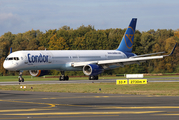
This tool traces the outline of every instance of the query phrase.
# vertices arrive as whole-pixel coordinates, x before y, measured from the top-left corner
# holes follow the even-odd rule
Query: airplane
[[[152,55],[164,53],[162,52],[140,55],[137,55],[133,53],[132,54],[132,49],[134,41],[134,37],[137,20],[137,18],[132,18],[132,19],[123,37],[121,42],[116,50],[29,50],[17,51],[9,54],[5,60],[3,64],[3,67],[8,70],[13,71],[20,71],[19,78],[19,82],[24,82],[24,78],[22,76],[22,72],[25,70],[29,70],[29,71],[31,75],[36,77],[40,76],[47,75],[49,70],[58,70],[61,72],[61,76],[59,78],[60,81],[69,80],[69,76],[65,76],[65,71],[80,71],[82,70],[84,74],[89,76],[89,80],[98,80],[98,75],[102,73],[104,70],[108,70],[120,67],[124,67],[124,65],[135,64],[140,64],[141,62],[145,62],[146,60],[159,59],[172,55],[175,49],[176,45],[176,43],[172,51],[169,55],[151,56]]]

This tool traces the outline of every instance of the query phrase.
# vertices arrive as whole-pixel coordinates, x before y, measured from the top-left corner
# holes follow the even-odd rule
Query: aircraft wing
[[[132,56],[132,58],[134,58],[143,57],[153,55],[167,53],[164,51],[162,52],[153,53],[140,55]],[[176,43],[173,49],[169,55],[165,55],[163,56],[168,56],[172,55],[176,47],[177,43]]]
[[[84,66],[88,64],[92,64],[105,65],[110,65],[115,64],[121,66],[135,63],[144,62],[147,60],[156,59],[161,59],[165,56],[152,56],[150,57],[146,57],[132,58],[121,59],[107,60],[95,61],[81,62],[76,62],[72,63],[72,66],[75,67],[80,67]]]
[[[75,67],[82,67],[88,64],[97,64],[103,66],[104,69],[109,67],[107,66],[110,65],[115,65],[122,66],[136,63],[145,62],[147,60],[157,59],[161,59],[167,56],[168,56],[172,55],[175,49],[177,44],[176,43],[173,49],[169,55],[154,56],[144,57],[140,57],[140,55],[137,57],[133,57],[122,59],[105,60],[95,61],[79,62],[76,62],[72,63],[72,66]]]
[[[135,58],[148,56],[160,54],[167,53],[164,51],[162,52],[160,52],[147,54],[140,55],[132,56],[132,58]]]

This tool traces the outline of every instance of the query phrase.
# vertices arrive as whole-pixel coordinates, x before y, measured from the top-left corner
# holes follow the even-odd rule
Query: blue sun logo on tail
[[[127,30],[125,36],[124,34],[124,39],[127,47],[130,49],[133,47],[134,33],[134,32],[133,28],[129,26],[129,28]]]

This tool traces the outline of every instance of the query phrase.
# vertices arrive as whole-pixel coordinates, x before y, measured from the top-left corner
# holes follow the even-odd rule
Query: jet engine
[[[40,77],[48,74],[50,72],[47,70],[29,70],[30,74],[35,77]]]
[[[83,68],[83,72],[85,75],[94,76],[100,74],[104,71],[103,67],[100,66],[95,64],[88,64],[90,65],[85,65]]]

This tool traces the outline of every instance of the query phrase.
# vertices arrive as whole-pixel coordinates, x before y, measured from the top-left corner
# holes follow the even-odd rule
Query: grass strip
[[[56,77],[49,75],[48,75],[44,77],[37,77],[27,76],[23,76],[24,80],[27,81],[44,81],[55,80],[59,80],[58,76],[54,76]],[[0,82],[5,82],[18,81],[18,76],[0,76]],[[165,79],[168,78],[170,80],[172,76],[172,79],[175,79],[175,76],[177,80],[179,76],[173,75],[171,76],[146,76],[143,78],[162,78],[160,79],[165,78]],[[99,79],[126,79],[125,77],[121,76],[100,76]],[[69,77],[69,80],[88,80],[88,77]]]
[[[169,82],[165,83],[149,83],[145,85],[117,85],[114,83],[91,83],[73,84],[51,84],[33,85],[25,85],[27,89],[23,89],[19,87],[22,85],[14,85],[0,86],[0,90],[7,90],[26,91],[31,91],[48,92],[52,92],[71,93],[96,93],[115,94],[123,94],[142,95],[156,95],[175,96],[179,96],[179,83],[177,82]],[[33,89],[30,88],[33,87]],[[102,90],[99,90],[100,89]]]

